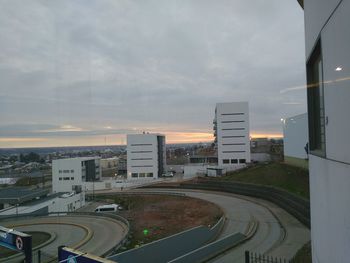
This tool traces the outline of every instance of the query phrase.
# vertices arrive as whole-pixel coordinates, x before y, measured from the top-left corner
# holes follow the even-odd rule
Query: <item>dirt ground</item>
[[[151,195],[136,196],[131,195],[127,196],[115,196],[113,202],[123,205],[125,210],[118,213],[128,219],[131,224],[131,238],[127,248],[131,248],[143,244],[201,225],[213,226],[223,214],[219,207],[212,203],[198,199],[181,196]]]

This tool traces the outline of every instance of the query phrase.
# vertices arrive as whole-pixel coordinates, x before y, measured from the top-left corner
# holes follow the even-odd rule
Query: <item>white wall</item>
[[[85,195],[82,191],[82,193],[76,194],[72,196],[65,198],[59,197],[52,200],[48,207],[49,212],[72,212],[84,206],[85,206]]]
[[[306,53],[307,57],[311,52],[314,46],[316,40],[319,34],[319,33],[329,17],[331,13],[336,7],[341,0],[304,0],[305,20],[305,32],[307,36],[305,42],[306,40]]]
[[[349,262],[350,234],[350,210],[348,205],[350,200],[350,142],[349,138],[350,130],[349,116],[350,110],[350,85],[349,81],[350,71],[350,0],[343,0],[331,17],[333,10],[340,0],[304,0],[305,4],[307,57],[309,57],[317,36],[321,35],[321,40],[323,63],[323,71],[325,95],[325,115],[328,119],[325,132],[326,142],[326,157],[322,158],[313,155],[309,155],[310,185],[311,216],[312,254],[314,263],[333,262]],[[342,66],[343,71],[334,71],[337,66]]]
[[[283,122],[284,146],[284,155],[286,156],[298,158],[303,159],[307,159],[307,154],[304,148],[308,142],[308,120],[307,113],[302,114],[284,119]]]
[[[53,192],[72,192],[72,185],[82,185],[82,170],[81,163],[80,159],[76,158],[71,158],[69,159],[60,159],[52,161],[52,184]],[[69,180],[63,180],[64,177],[69,177]],[[63,173],[66,169],[70,173]],[[61,169],[61,173],[59,172]],[[73,180],[70,179],[73,178]]]
[[[218,103],[216,106],[217,137],[218,143],[218,162],[219,166],[227,166],[238,165],[231,163],[231,159],[245,159],[246,163],[250,163],[251,159],[250,152],[249,117],[249,107],[248,102],[233,102],[231,103]],[[230,163],[231,164],[224,164],[222,160],[230,160]],[[242,137],[233,137],[235,136],[244,136]],[[244,129],[242,130],[234,130],[236,129]],[[242,144],[244,145],[237,145]]]
[[[130,179],[139,179],[132,177],[132,173],[137,173],[138,175],[141,173],[153,173],[153,178],[158,178],[158,144],[157,137],[160,134],[132,134],[127,136],[127,171],[128,169],[127,178]]]
[[[96,175],[98,179],[101,175],[101,170],[100,161],[99,157],[83,157],[81,158],[76,158],[58,159],[52,161],[52,184],[53,192],[72,192],[72,187],[76,185],[81,187],[85,179],[83,178],[82,163],[84,161],[91,160],[95,160],[95,166],[99,166],[98,170],[100,174]]]

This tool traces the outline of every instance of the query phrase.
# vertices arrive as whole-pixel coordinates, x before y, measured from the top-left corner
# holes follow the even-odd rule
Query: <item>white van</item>
[[[121,207],[119,205],[115,204],[110,204],[108,205],[104,205],[98,206],[95,210],[95,212],[117,212]]]

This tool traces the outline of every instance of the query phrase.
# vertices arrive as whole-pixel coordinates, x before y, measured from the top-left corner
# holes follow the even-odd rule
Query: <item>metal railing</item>
[[[250,252],[251,251],[245,251],[245,263],[291,263],[293,262],[284,258],[276,257],[275,257],[268,255]]]

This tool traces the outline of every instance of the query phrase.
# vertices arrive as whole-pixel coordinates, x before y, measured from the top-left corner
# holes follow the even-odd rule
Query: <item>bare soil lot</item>
[[[156,240],[200,225],[213,226],[223,214],[220,208],[215,204],[198,199],[181,196],[155,195],[117,195],[113,197],[109,196],[99,198],[103,198],[110,202],[121,204],[126,210],[117,213],[128,219],[131,225],[131,237],[127,249]]]

